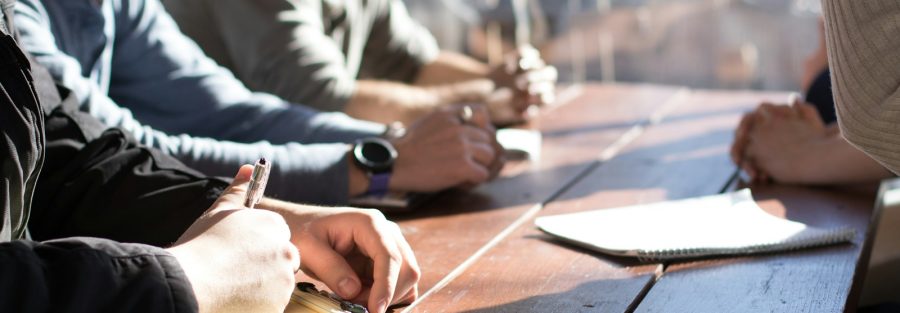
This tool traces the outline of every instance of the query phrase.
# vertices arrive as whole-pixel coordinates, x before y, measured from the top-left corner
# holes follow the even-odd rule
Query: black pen
[[[260,158],[254,166],[246,196],[244,205],[249,208],[253,209],[260,201],[264,193],[268,179],[271,165],[265,158]]]

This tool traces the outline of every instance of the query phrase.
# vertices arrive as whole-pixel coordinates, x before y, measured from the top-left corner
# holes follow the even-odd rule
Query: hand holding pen
[[[172,246],[166,249],[178,262],[190,283],[201,311],[258,312],[281,312],[290,299],[290,292],[294,287],[296,270],[300,265],[299,253],[295,245],[290,241],[291,231],[289,225],[281,215],[268,210],[250,210],[244,206],[253,175],[251,165],[244,165],[239,169],[232,182],[204,214],[200,215]]]

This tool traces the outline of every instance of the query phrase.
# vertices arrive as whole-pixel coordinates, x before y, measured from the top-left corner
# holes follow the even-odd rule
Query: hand
[[[747,155],[746,148],[749,143],[751,138],[750,133],[754,128],[757,121],[773,114],[792,116],[795,112],[787,106],[780,105],[776,105],[769,103],[763,103],[757,109],[750,113],[745,114],[742,118],[735,133],[735,138],[732,145],[730,153],[733,162],[749,174],[753,181],[764,182],[768,180],[767,174],[763,172],[758,172],[758,169],[754,166],[750,156]]]
[[[495,88],[494,83],[487,79],[476,79],[460,82],[423,87],[415,86],[407,86],[407,91],[403,95],[397,97],[405,100],[397,101],[400,105],[401,114],[394,116],[394,121],[400,122],[405,125],[409,125],[432,112],[438,107],[443,106],[449,106],[462,103],[486,103],[488,98],[492,93]]]
[[[426,87],[439,97],[441,105],[455,105],[467,103],[472,104],[482,104],[487,106],[489,112],[490,120],[493,125],[510,125],[524,123],[527,119],[527,105],[519,105],[524,109],[517,109],[514,104],[515,96],[511,89],[507,88],[501,88],[497,89],[493,81],[486,79],[476,79],[462,82],[442,85],[431,87]],[[415,117],[420,117],[425,114],[420,114]]]
[[[294,272],[299,267],[300,259],[297,250],[290,242],[290,232],[283,218],[273,212],[249,209],[243,206],[243,201],[253,167],[246,165],[241,167],[232,184],[205,214],[195,222],[168,251],[176,257],[191,283],[201,312],[282,312],[288,303],[294,287]]]
[[[291,240],[305,257],[301,268],[305,273],[321,281],[341,297],[367,306],[370,312],[377,313],[385,312],[389,305],[414,302],[418,296],[418,283],[420,271],[413,252],[396,224],[386,220],[379,211],[344,208],[314,208],[267,199],[259,206],[280,212],[294,231]]]
[[[555,86],[558,74],[555,67],[547,65],[541,58],[539,53],[534,47],[520,47],[515,53],[507,56],[506,64],[497,67],[491,72],[490,77],[498,87],[511,90],[511,96],[506,103],[507,107],[523,118],[528,117],[523,115],[531,105],[546,105],[555,101]]]
[[[818,170],[809,166],[817,158],[824,157],[815,153],[814,147],[824,139],[833,134],[826,128],[814,106],[798,102],[791,106],[777,106],[766,103],[762,105],[754,112],[744,116],[736,134],[736,138],[731,151],[733,160],[749,174],[754,182],[764,182],[770,179],[787,183],[807,182],[811,171]]]
[[[443,107],[414,123],[408,128],[406,136],[392,141],[398,152],[398,157],[394,165],[390,186],[391,190],[422,192],[432,192],[459,186],[480,184],[497,176],[504,163],[502,148],[496,140],[495,132],[488,119],[486,109],[479,105],[469,105],[473,112],[472,119],[464,124],[460,116],[464,106],[458,105]]]

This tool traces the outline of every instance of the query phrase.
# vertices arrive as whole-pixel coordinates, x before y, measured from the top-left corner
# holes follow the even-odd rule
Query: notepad
[[[498,142],[504,149],[507,157],[514,160],[527,159],[535,162],[540,160],[541,153],[542,137],[541,133],[535,130],[508,128],[497,130],[496,135]]]
[[[744,189],[736,192],[690,199],[599,210],[538,218],[535,223],[543,231],[562,240],[600,252],[620,256],[636,257],[645,261],[661,261],[684,258],[778,252],[848,242],[856,235],[852,228],[822,229],[773,216],[762,210],[753,199],[749,189]]]

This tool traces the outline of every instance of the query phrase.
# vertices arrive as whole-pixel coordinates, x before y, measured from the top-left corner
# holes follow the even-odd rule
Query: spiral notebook
[[[645,261],[661,261],[685,258],[777,252],[848,242],[855,236],[855,230],[848,228],[825,229],[810,226],[770,215],[761,209],[753,199],[749,189],[744,189],[736,192],[690,199],[537,218],[535,223],[544,232],[568,242],[604,253],[621,256],[636,257]]]

